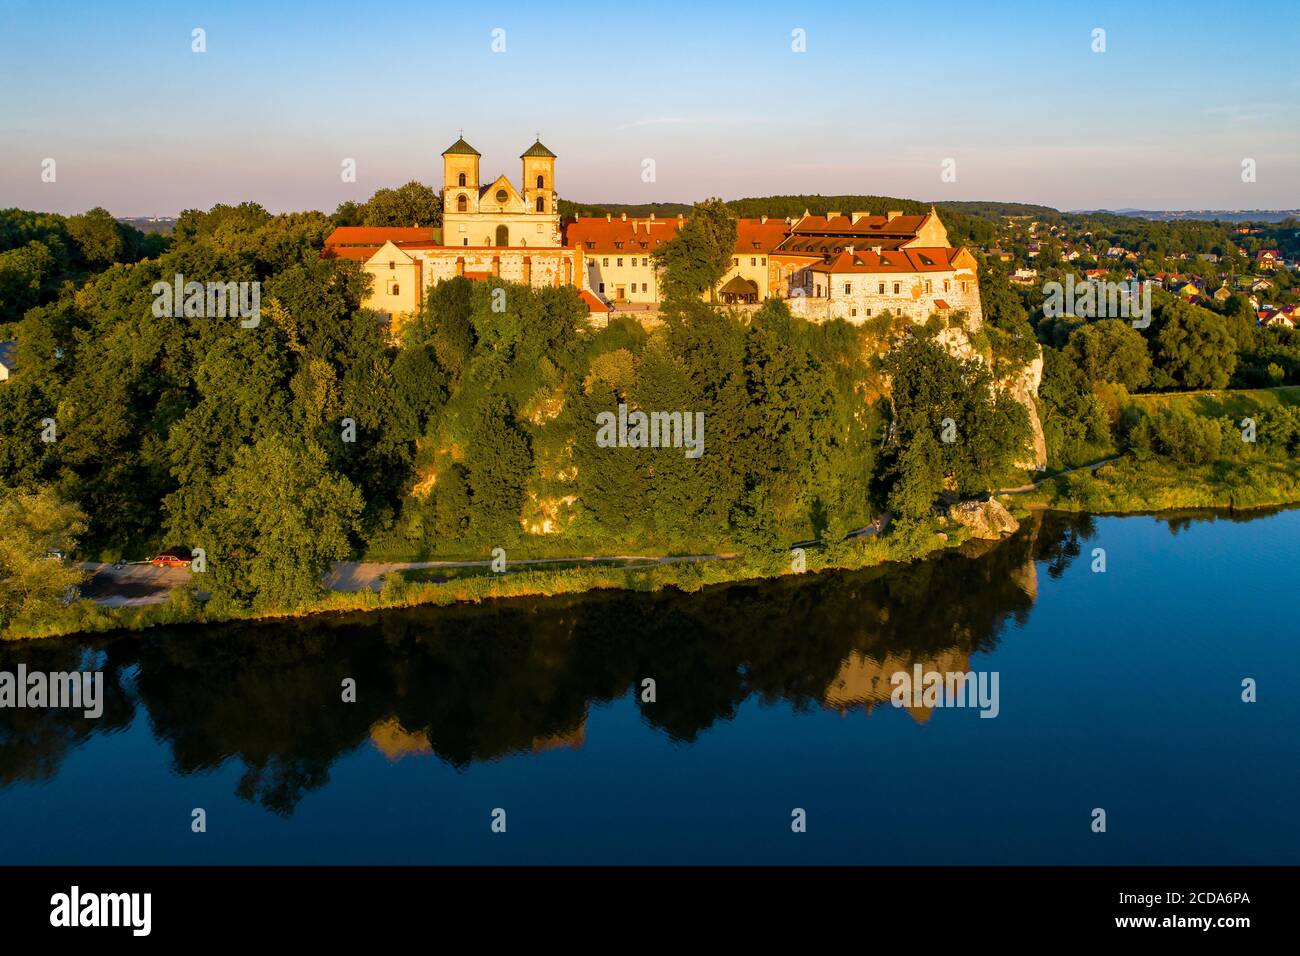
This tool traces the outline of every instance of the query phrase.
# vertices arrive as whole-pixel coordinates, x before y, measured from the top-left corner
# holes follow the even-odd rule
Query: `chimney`
[[[760,223],[765,225],[768,220],[768,216],[764,214],[760,218]]]
[[[677,217],[678,223],[681,224],[684,220],[684,215],[680,213],[679,213]]]
[[[855,211],[850,214],[851,220],[851,224],[856,225],[859,220],[870,215],[870,211]]]
[[[649,214],[649,222],[653,223],[655,220],[655,215],[653,211],[652,210]]]
[[[887,219],[892,220],[902,215],[902,211],[891,210],[887,214]]]
[[[607,217],[607,222],[613,221],[612,220],[612,214],[607,212],[606,219]]]
[[[625,212],[621,213],[621,221],[626,222],[627,220],[627,214],[628,213]]]

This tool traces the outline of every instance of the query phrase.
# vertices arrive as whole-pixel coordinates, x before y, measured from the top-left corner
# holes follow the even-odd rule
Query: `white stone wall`
[[[802,274],[809,277],[807,284],[795,288],[792,301],[803,298],[804,302],[800,307],[811,319],[842,318],[855,324],[860,324],[887,311],[920,322],[926,321],[937,308],[935,304],[940,299],[948,304],[950,311],[965,310],[972,327],[983,322],[976,277],[972,271],[963,270],[917,273],[855,273],[829,274],[808,270]]]

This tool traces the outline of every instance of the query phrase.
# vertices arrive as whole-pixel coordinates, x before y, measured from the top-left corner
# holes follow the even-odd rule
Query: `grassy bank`
[[[1120,420],[1129,422],[1129,452],[1091,472],[1081,471],[1052,478],[1023,499],[1026,505],[1073,511],[1123,513],[1202,508],[1245,510],[1300,503],[1300,463],[1295,454],[1296,409],[1300,409],[1300,386],[1263,389],[1225,390],[1130,396]],[[1131,424],[1143,418],[1139,428]]]
[[[109,609],[85,600],[69,605],[57,619],[15,626],[4,635],[7,640],[45,638],[78,633],[119,631],[180,624],[304,617],[315,614],[356,612],[428,605],[447,605],[507,598],[546,597],[610,588],[647,591],[670,587],[689,592],[713,585],[755,580],[795,572],[796,552],[783,551],[761,558],[741,558],[644,566],[573,564],[538,568],[518,567],[500,575],[483,568],[390,572],[380,591],[330,592],[312,604],[295,610],[212,614],[191,588],[176,589],[163,604]],[[911,561],[946,547],[957,547],[967,540],[966,530],[934,521],[895,530],[881,537],[853,539],[831,547],[800,550],[804,573],[828,570],[854,570],[895,561]]]
[[[1206,508],[1245,510],[1300,503],[1300,463],[1268,461],[1243,462],[1219,461],[1204,465],[1188,465],[1157,458],[1141,461],[1130,455],[1090,472],[1081,471],[1051,479],[1035,491],[1020,497],[1026,506],[1078,512],[1108,513],[1131,513]]]

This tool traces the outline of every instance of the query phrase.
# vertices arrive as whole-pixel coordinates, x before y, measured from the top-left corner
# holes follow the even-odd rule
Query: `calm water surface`
[[[192,628],[0,648],[0,670],[103,668],[109,700],[99,721],[62,711],[0,710],[0,863],[21,863],[1300,863],[1300,618],[1300,510],[1247,519],[1041,517],[1003,544],[902,567],[712,589],[702,594],[619,594],[269,624]],[[932,671],[997,671],[1001,713],[993,720],[966,709],[899,710],[889,702],[890,675],[918,663]],[[1241,681],[1258,681],[1258,703],[1241,702]],[[1107,810],[1107,833],[1091,832],[1092,808]],[[358,702],[341,703],[341,681],[357,680]],[[191,833],[191,810],[207,811],[207,833]],[[807,833],[791,832],[792,808],[807,811]],[[490,832],[492,809],[506,810],[507,833]],[[656,680],[657,701],[640,701],[641,679]],[[1105,548],[1107,572],[1092,573],[1093,548]]]

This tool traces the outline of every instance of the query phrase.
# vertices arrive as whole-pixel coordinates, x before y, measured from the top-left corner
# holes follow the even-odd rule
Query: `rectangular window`
[[[926,280],[925,285],[925,291],[927,294],[932,293],[932,283],[930,280]]]
[[[852,291],[852,287],[851,283],[845,283],[844,288],[844,295],[850,295]]]
[[[893,294],[897,295],[900,294],[900,283],[893,283]]]
[[[642,285],[642,292],[644,293],[648,291],[648,284],[643,282]]]
[[[753,266],[757,265],[756,258],[757,257],[751,257],[751,266]]]
[[[617,260],[616,266],[620,267],[624,266],[623,265],[623,260],[620,256]]]
[[[767,265],[767,261],[766,257],[761,257],[761,263],[764,267],[765,266]]]
[[[885,294],[885,282],[880,282],[878,288],[878,294]]]
[[[395,296],[399,295],[400,288],[398,284],[394,283],[391,287],[391,295]]]
[[[596,267],[596,262],[594,258],[588,258],[587,263],[588,267]]]
[[[944,280],[943,286],[944,292],[948,292],[950,288],[950,280]]]
[[[602,264],[604,268],[609,266],[609,258],[605,256],[602,260]]]
[[[605,283],[599,283],[598,291],[602,294],[605,292]]]
[[[852,317],[856,317],[858,313],[858,310],[854,307],[851,311],[851,315]]]
[[[869,308],[865,310],[866,317],[867,316],[868,317],[872,316],[872,309]]]

